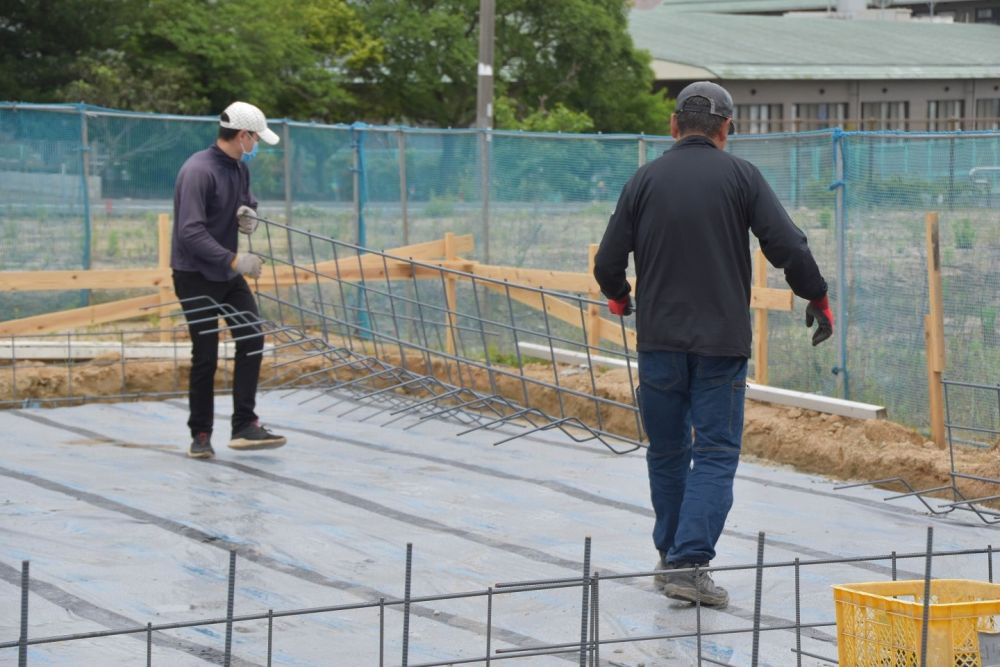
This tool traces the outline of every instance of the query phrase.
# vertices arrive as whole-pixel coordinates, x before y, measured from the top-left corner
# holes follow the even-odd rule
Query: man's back
[[[750,356],[751,334],[749,307],[751,284],[750,229],[761,239],[761,245],[771,263],[784,269],[794,291],[807,299],[824,294],[826,287],[807,248],[804,234],[793,224],[760,173],[752,164],[718,149],[709,138],[697,135],[682,139],[658,159],[642,167],[624,188],[596,260],[596,274],[604,292],[613,295],[617,269],[614,259],[632,251],[635,257],[638,348],[643,351],[662,350],[689,352],[710,356]]]

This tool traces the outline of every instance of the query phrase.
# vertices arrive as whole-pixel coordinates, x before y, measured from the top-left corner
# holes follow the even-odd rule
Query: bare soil
[[[916,488],[924,489],[949,483],[949,452],[938,448],[917,431],[887,420],[859,420],[760,402],[747,401],[743,447],[745,455],[838,480],[869,480],[902,477]],[[16,368],[0,367],[0,401],[44,399],[68,396],[98,397],[185,391],[190,361],[130,361],[124,365],[117,354],[110,354],[71,366],[20,362]],[[575,414],[588,423],[595,423],[594,401],[563,395],[561,407],[558,394],[545,387],[522,382],[513,368],[510,375],[494,375],[498,392],[522,404],[527,390],[531,405],[551,414]],[[1000,480],[1000,442],[988,448],[955,447],[957,471]],[[627,370],[606,372],[597,376],[597,395],[629,405],[633,397]],[[606,431],[634,438],[636,429],[634,415],[630,410],[602,407],[601,424]],[[461,371],[467,385],[470,380],[481,390],[491,389],[488,375],[475,367],[435,365],[432,373],[445,380]],[[323,368],[321,359],[313,358],[277,370],[265,362],[261,379],[279,379]],[[569,366],[558,368],[559,386],[592,394],[590,374]],[[553,383],[555,376],[551,364],[526,365],[525,377]],[[965,481],[958,486],[970,497],[997,494],[997,486]],[[423,372],[421,359],[407,359],[410,369]],[[218,385],[224,386],[226,369],[217,374]],[[342,370],[337,379],[345,378]]]

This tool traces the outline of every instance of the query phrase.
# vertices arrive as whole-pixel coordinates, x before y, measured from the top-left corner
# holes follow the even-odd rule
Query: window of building
[[[743,104],[735,106],[734,117],[737,132],[747,134],[758,134],[782,131],[783,108],[781,104]]]
[[[848,103],[804,103],[792,105],[792,118],[795,131],[807,131],[839,126],[844,126],[847,118]]]
[[[909,103],[905,101],[895,102],[867,102],[861,104],[861,112],[862,130],[906,130],[909,116]]]
[[[975,129],[980,130],[1000,130],[1000,98],[996,99],[980,99],[976,101],[976,114]]]
[[[978,23],[1000,23],[1000,8],[977,8],[975,11],[975,21]]]
[[[928,102],[927,119],[927,131],[951,131],[964,129],[962,123],[964,117],[964,100],[932,100]]]

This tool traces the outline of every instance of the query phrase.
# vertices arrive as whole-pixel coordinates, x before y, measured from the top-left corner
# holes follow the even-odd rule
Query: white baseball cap
[[[227,129],[246,130],[256,133],[266,144],[273,145],[279,143],[279,136],[268,128],[266,119],[263,113],[258,107],[245,102],[237,101],[228,106],[220,119],[220,126]]]

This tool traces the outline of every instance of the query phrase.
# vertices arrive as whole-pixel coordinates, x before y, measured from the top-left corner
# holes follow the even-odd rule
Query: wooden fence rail
[[[540,287],[599,299],[601,294],[590,270],[586,273],[488,265],[461,257],[474,249],[473,236],[446,233],[444,238],[385,250],[385,254],[407,259],[394,260],[377,255],[366,255],[320,262],[308,267],[283,266],[267,268],[256,282],[258,290],[273,290],[305,281],[412,279],[440,279],[440,268],[463,272],[446,274],[446,294],[449,310],[449,324],[453,329],[457,312],[457,283],[468,275],[505,281],[505,285],[486,282],[478,283],[494,291],[507,294],[516,301],[547,312],[549,316],[577,327],[584,327],[578,304],[526,288]],[[67,331],[83,327],[148,316],[147,308],[175,301],[169,264],[171,233],[170,217],[161,213],[158,223],[158,264],[156,268],[52,271],[0,271],[0,292],[95,289],[155,289],[157,293],[92,306],[0,322],[0,335],[15,336]],[[767,313],[772,310],[788,311],[792,310],[793,296],[791,290],[766,287],[766,263],[758,250],[756,281],[752,291],[751,306],[756,311],[754,356],[757,383],[767,383]],[[600,306],[588,305],[585,315],[588,345],[596,346],[602,339],[635,350],[636,339],[635,330],[622,327],[619,321],[603,317]],[[453,351],[454,335],[446,337],[447,350]],[[589,250],[591,269],[597,245],[592,245]],[[409,259],[434,266],[414,265]]]

